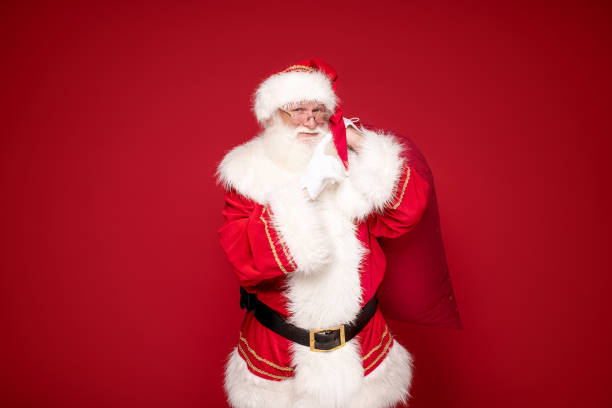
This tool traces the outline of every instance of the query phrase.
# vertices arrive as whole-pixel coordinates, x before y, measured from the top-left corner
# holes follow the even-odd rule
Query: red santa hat
[[[331,65],[319,59],[315,58],[301,61],[269,77],[260,84],[255,93],[254,100],[254,113],[260,123],[265,126],[268,120],[273,116],[277,109],[292,103],[315,101],[324,105],[332,114],[329,120],[329,127],[332,134],[336,149],[344,165],[348,168],[346,133],[344,123],[342,119],[342,112],[336,92],[336,82],[338,75]]]

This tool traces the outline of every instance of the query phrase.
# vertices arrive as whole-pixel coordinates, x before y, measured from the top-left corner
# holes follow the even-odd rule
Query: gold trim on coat
[[[375,365],[385,354],[389,348],[393,339],[393,337],[389,333],[389,338],[383,350],[364,370],[364,372],[367,371]]]
[[[265,363],[276,369],[283,371],[288,371],[293,372],[295,368],[280,366],[264,358],[259,356],[249,345],[247,340],[240,333],[240,340],[243,341],[248,350],[256,359]]]
[[[377,350],[383,346],[384,339],[387,334],[388,333],[389,333],[388,327],[389,326],[385,325],[385,329],[381,337],[381,340],[379,344],[371,349],[362,359],[362,361],[363,361],[369,358],[373,352],[374,353]]]
[[[293,377],[287,376],[282,376],[269,373],[254,366],[253,364],[248,357],[246,353],[242,348],[240,344],[238,344],[238,349],[241,354],[250,368],[259,373],[272,378],[282,380],[287,379]]]
[[[263,207],[262,214],[261,212],[260,219],[264,225],[266,236],[267,236],[270,247],[273,253],[273,255],[279,267],[284,274],[288,274],[289,273],[282,264],[277,252],[273,241],[269,231],[267,222],[264,217],[264,215],[266,211],[266,207]]]
[[[409,166],[407,166],[407,173],[405,181],[402,189],[401,194],[398,201],[395,205],[393,205],[392,209],[397,209],[401,203],[402,202],[405,191],[410,178],[410,171],[411,171]]]

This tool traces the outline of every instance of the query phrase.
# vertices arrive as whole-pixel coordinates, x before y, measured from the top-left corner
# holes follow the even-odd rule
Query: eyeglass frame
[[[310,109],[296,107],[295,109],[303,109],[308,111],[304,119],[300,120],[294,117],[292,113],[282,108],[277,108],[282,112],[288,115],[292,119],[294,123],[299,124],[307,122],[312,116],[316,123],[322,124],[328,121],[332,113],[326,108],[322,111],[323,115],[323,120],[317,120],[314,110],[320,108]],[[310,113],[310,115],[307,114]]]

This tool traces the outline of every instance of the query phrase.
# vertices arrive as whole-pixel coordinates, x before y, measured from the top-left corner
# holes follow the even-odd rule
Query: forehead
[[[292,108],[297,108],[314,109],[316,108],[325,109],[325,105],[316,101],[301,101],[303,102],[298,102],[290,104]]]

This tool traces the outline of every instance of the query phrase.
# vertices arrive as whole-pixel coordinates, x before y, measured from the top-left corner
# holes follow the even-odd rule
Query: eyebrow
[[[300,106],[297,106],[290,109],[291,110],[296,110],[300,109],[307,110],[326,110],[325,106],[316,106],[312,108],[308,108]]]
[[[296,109],[298,108],[301,109],[307,109],[316,110],[314,109],[324,110],[326,109],[325,105],[321,104],[319,105],[317,105],[311,108],[309,108],[302,106],[297,106],[293,108]]]

